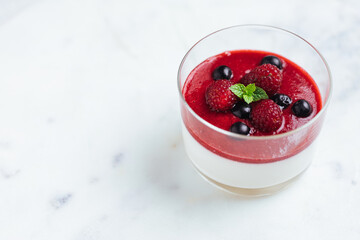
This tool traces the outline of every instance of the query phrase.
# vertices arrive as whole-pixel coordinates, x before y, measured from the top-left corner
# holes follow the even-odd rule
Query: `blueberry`
[[[237,103],[236,103],[232,109],[231,110],[232,113],[237,117],[243,119],[248,119],[250,117],[251,107],[250,105],[245,102],[241,101]]]
[[[230,80],[233,76],[233,74],[230,68],[224,65],[221,65],[214,70],[212,74],[212,78],[215,80],[224,79]]]
[[[238,122],[234,123],[230,128],[230,131],[234,133],[236,133],[244,135],[248,135],[250,131],[250,129],[247,125],[242,122]]]
[[[284,109],[285,109],[292,103],[292,99],[288,96],[284,94],[276,94],[271,97],[271,98],[274,102]]]
[[[261,65],[266,64],[271,64],[276,66],[277,68],[282,69],[282,64],[281,60],[277,57],[272,55],[267,55],[269,56],[266,56],[262,59],[261,64]]]
[[[312,112],[312,107],[306,100],[302,99],[294,103],[291,109],[295,116],[303,118],[308,117]]]

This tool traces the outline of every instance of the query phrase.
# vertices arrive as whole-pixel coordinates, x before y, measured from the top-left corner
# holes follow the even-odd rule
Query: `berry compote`
[[[234,123],[241,121],[250,127],[250,135],[255,136],[273,135],[287,132],[295,129],[303,125],[312,119],[320,110],[322,106],[321,97],[317,86],[312,77],[299,66],[290,60],[276,54],[262,51],[248,50],[236,50],[225,52],[209,58],[204,61],[193,70],[188,77],[183,88],[183,94],[187,103],[200,117],[215,126],[228,131]],[[277,94],[284,94],[290,98],[293,105],[299,100],[306,100],[312,107],[312,112],[306,117],[297,117],[293,112],[291,106],[286,108],[282,107],[282,125],[275,131],[269,132],[265,132],[255,128],[250,119],[241,119],[236,116],[230,111],[215,111],[208,106],[205,99],[205,93],[210,84],[217,80],[213,78],[214,72],[220,66],[226,66],[231,69],[233,76],[228,80],[234,84],[243,82],[240,80],[254,68],[260,65],[263,60],[268,58],[268,56],[275,56],[281,61],[282,65],[280,70],[282,75],[282,81]]]

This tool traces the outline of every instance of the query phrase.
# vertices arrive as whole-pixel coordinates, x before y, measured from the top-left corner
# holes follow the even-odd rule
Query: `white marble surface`
[[[360,22],[360,1],[264,1],[182,1],[66,0],[62,1],[0,0],[0,240],[44,239],[61,240],[164,239],[299,239],[360,240],[360,131]],[[316,160],[303,177],[289,189],[271,197],[256,199],[241,199],[223,193],[209,185],[195,173],[184,152],[180,131],[180,117],[176,81],[177,68],[185,52],[204,35],[223,27],[246,23],[258,23],[274,25],[296,32],[318,47],[328,61],[334,77],[334,92],[331,106],[319,142]]]

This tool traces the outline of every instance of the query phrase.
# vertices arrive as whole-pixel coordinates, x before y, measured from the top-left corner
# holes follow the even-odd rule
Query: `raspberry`
[[[235,103],[236,103],[238,99],[236,95],[229,89],[233,84],[233,83],[227,80],[217,80],[210,84],[206,90],[205,95],[206,102],[209,106],[212,111],[226,111],[232,108]]]
[[[251,117],[250,115],[251,122],[255,128],[256,128],[261,131],[266,132],[271,132],[276,130],[281,126],[282,122],[282,112],[280,108],[274,101],[269,99],[265,99],[258,102],[254,104],[252,108]]]
[[[281,85],[282,79],[282,75],[280,70],[275,66],[271,64],[265,64],[255,68],[252,70],[241,79],[241,83],[245,85],[252,84],[250,83],[255,83],[255,85],[265,90],[267,94],[271,96],[272,95],[276,93],[279,89]]]

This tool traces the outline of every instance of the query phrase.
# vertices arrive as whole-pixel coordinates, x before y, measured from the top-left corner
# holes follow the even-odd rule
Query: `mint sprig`
[[[230,89],[233,93],[241,99],[243,99],[246,103],[250,104],[251,102],[255,102],[260,100],[263,99],[268,99],[268,95],[266,93],[262,88],[255,86],[255,84],[253,83],[246,86],[240,83],[239,83],[231,86]]]

